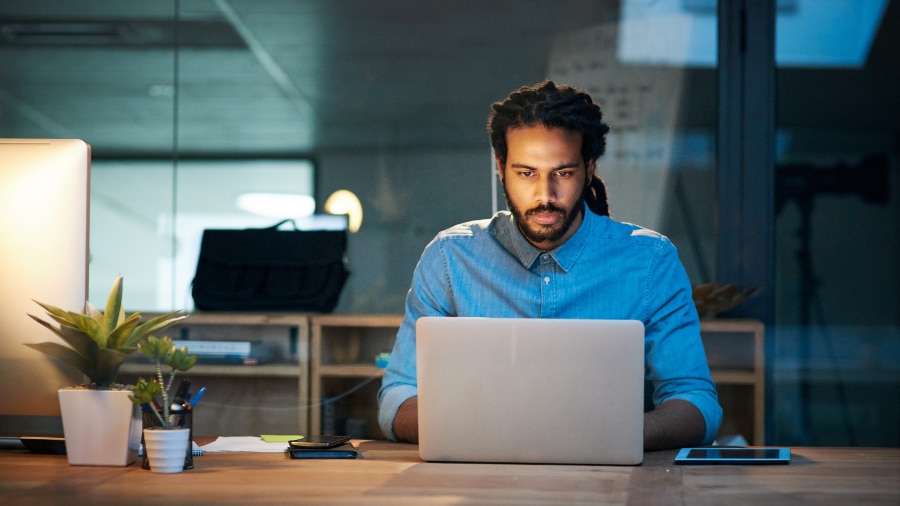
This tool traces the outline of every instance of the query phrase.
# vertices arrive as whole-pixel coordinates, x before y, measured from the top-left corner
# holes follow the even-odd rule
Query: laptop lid
[[[443,317],[421,317],[417,322],[417,351],[419,454],[424,460],[435,461],[635,465],[641,463],[643,455],[644,334],[642,322],[627,320],[597,320]]]

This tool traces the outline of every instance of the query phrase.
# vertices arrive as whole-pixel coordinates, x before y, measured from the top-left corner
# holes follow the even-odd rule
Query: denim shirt
[[[405,313],[378,396],[380,428],[389,439],[396,439],[391,425],[401,403],[417,394],[415,351],[415,324],[421,316],[476,316],[546,318],[619,319],[641,320],[645,327],[645,379],[652,388],[652,402],[655,407],[667,400],[682,399],[696,405],[706,421],[706,444],[712,441],[720,426],[722,413],[700,338],[699,320],[692,298],[692,288],[673,244],[663,235],[634,225],[618,222],[585,209],[585,217],[576,233],[555,250],[545,252],[531,245],[520,233],[510,213],[502,210],[489,219],[464,223],[440,232],[426,247],[413,274],[412,286],[406,298]]]

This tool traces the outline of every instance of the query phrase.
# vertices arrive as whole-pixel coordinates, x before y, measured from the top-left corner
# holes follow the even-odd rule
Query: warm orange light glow
[[[348,227],[350,232],[354,233],[358,231],[361,225],[363,218],[363,211],[361,203],[357,196],[351,191],[342,189],[334,192],[327,199],[324,205],[324,210],[330,214],[344,214],[348,215]]]

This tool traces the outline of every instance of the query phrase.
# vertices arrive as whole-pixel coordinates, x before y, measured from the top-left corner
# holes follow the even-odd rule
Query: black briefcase
[[[203,232],[197,268],[192,285],[192,294],[196,308],[202,310],[331,312],[336,305],[349,273],[346,266],[346,231],[318,230],[311,231],[291,230],[278,230],[279,225],[292,220],[285,220],[271,227],[240,229],[208,229]]]

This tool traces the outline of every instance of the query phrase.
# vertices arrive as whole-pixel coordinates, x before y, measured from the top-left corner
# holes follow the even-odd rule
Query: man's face
[[[586,168],[581,153],[582,139],[579,133],[557,128],[549,129],[543,126],[513,128],[507,132],[506,137],[508,148],[506,166],[501,166],[498,159],[499,174],[506,194],[508,205],[520,230],[530,243],[543,250],[551,250],[565,242],[577,229],[583,217],[583,190],[594,170],[593,160]]]

